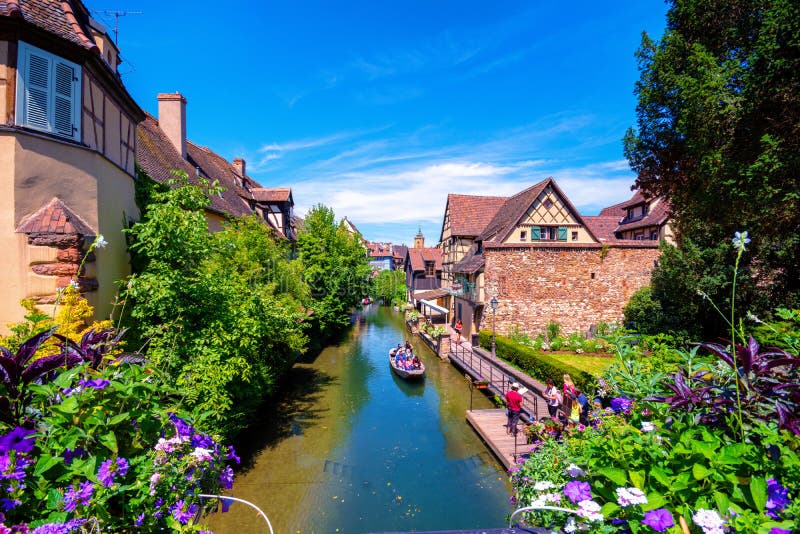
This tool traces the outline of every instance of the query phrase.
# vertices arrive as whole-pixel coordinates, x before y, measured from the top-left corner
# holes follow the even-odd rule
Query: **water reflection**
[[[378,531],[499,527],[509,511],[507,479],[501,468],[465,422],[465,412],[469,405],[469,390],[459,372],[425,349],[417,349],[427,368],[425,381],[405,382],[389,370],[388,349],[406,337],[401,318],[389,309],[371,307],[363,313],[366,322],[356,321],[348,336],[309,361],[295,365],[275,403],[263,411],[263,428],[246,436],[251,460],[237,477],[233,495],[255,502],[269,515],[277,532],[374,532]],[[259,532],[260,526],[254,512],[234,507],[231,513],[213,516],[210,527],[217,533]],[[474,404],[475,409],[491,407],[488,400],[476,394]]]

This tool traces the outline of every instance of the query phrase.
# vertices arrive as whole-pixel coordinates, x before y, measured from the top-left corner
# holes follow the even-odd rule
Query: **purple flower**
[[[77,488],[74,486],[70,487],[64,494],[64,510],[70,512],[74,511],[79,503],[84,507],[89,505],[93,494],[94,488],[93,482],[86,481],[81,483]]]
[[[35,438],[30,436],[36,432],[34,430],[30,430],[17,426],[9,433],[0,437],[0,453],[6,452],[13,450],[23,453],[31,452],[35,445]]]
[[[780,514],[777,514],[792,502],[788,497],[788,490],[784,487],[774,478],[767,479],[767,485],[768,499],[766,505],[766,515],[774,519],[778,519]]]
[[[73,450],[71,449],[67,449],[61,454],[64,459],[65,465],[70,465],[74,459],[78,459],[86,457],[86,452],[83,448],[79,447]]]
[[[235,449],[231,444],[228,448],[227,460],[230,461],[234,461],[237,465],[240,464],[240,457],[236,455]]]
[[[100,467],[97,475],[100,482],[106,487],[110,487],[114,483],[114,478],[118,475],[123,477],[127,474],[129,467],[128,461],[125,458],[119,457],[114,459],[110,459],[103,462]]]
[[[645,516],[641,523],[651,527],[658,532],[663,532],[674,525],[673,517],[670,512],[663,508],[652,510],[645,513]]]
[[[136,517],[135,522],[135,526],[140,528],[143,524],[146,516],[145,513],[143,513]]]
[[[214,449],[215,442],[211,437],[206,434],[201,434],[197,433],[192,436],[191,442],[192,446],[210,450]]]
[[[234,473],[231,467],[227,466],[221,473],[219,479],[220,477],[220,482],[223,488],[227,489],[231,489],[233,485]]]
[[[84,388],[91,388],[99,390],[103,390],[110,384],[110,380],[100,379],[95,379],[91,380],[80,380],[78,384]]]
[[[580,481],[572,481],[567,483],[563,491],[564,495],[570,499],[574,503],[578,503],[587,500],[591,500],[590,486],[588,483]]]
[[[186,524],[197,513],[198,509],[197,504],[188,505],[183,500],[179,500],[169,508],[173,517],[181,524]]]
[[[10,511],[20,505],[21,501],[16,499],[2,498],[0,501],[0,508],[6,511]]]
[[[618,413],[622,413],[629,414],[632,406],[632,400],[624,397],[621,397],[612,399],[611,403],[611,407],[614,412]]]
[[[193,427],[184,420],[173,413],[169,413],[169,419],[175,426],[179,436],[183,438],[190,438],[193,434]]]
[[[42,525],[33,530],[30,534],[69,534],[82,526],[87,521],[84,519],[74,519],[64,523],[51,523]]]
[[[222,505],[222,511],[223,513],[227,513],[232,505],[233,505],[234,501],[230,499],[224,499],[224,497],[221,501]],[[512,499],[514,498],[512,495]]]
[[[768,534],[790,534],[792,533],[788,530],[782,529],[777,527],[773,527],[769,532]]]

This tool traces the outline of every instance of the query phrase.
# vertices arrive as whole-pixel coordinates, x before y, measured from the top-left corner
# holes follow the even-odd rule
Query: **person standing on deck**
[[[549,414],[552,419],[557,420],[557,412],[562,403],[562,396],[558,389],[554,385],[552,378],[547,378],[546,382],[547,386],[542,395],[545,398]]]
[[[457,342],[461,343],[461,334],[463,326],[461,319],[459,317],[456,322],[454,328],[457,334]]]
[[[516,435],[517,431],[517,426],[520,416],[521,410],[524,400],[522,396],[518,391],[520,386],[517,382],[511,383],[511,389],[506,393],[505,397],[507,404],[508,418],[506,427],[507,433]]]

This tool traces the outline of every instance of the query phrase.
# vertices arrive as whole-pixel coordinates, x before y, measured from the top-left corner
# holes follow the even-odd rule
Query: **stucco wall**
[[[11,78],[16,72],[9,67],[9,41],[0,40],[0,125],[9,121],[9,111],[7,106],[8,98],[8,93],[13,90],[13,81]]]
[[[565,332],[584,332],[599,321],[616,322],[623,318],[622,311],[633,291],[649,283],[654,261],[660,256],[657,248],[531,248],[484,249],[486,264],[484,273],[486,286],[496,284],[499,304],[496,313],[496,331],[507,334],[515,324],[522,331],[534,335],[542,332],[550,321],[557,321]],[[490,328],[488,315],[484,314],[482,328]]]
[[[18,302],[33,292],[41,292],[43,282],[30,273],[30,266],[42,251],[28,247],[24,236],[14,233],[22,218],[37,211],[54,197],[58,197],[98,233],[103,234],[109,245],[96,253],[96,262],[87,266],[87,276],[96,276],[99,286],[97,290],[86,294],[90,303],[96,307],[98,317],[106,317],[111,311],[117,288],[115,282],[129,273],[128,257],[123,232],[123,217],[138,219],[138,211],[134,199],[134,182],[131,176],[96,152],[51,140],[23,134],[0,133],[0,242],[6,252],[14,250],[15,258],[7,258],[6,273],[0,292],[0,328],[4,331],[7,323],[21,319],[22,315]]]

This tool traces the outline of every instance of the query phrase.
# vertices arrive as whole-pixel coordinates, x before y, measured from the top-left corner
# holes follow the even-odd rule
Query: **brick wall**
[[[507,334],[515,324],[523,332],[535,335],[543,331],[551,320],[560,323],[563,333],[586,332],[591,325],[603,321],[611,323],[623,320],[623,308],[634,291],[649,283],[654,262],[660,256],[657,248],[531,248],[516,248],[484,249],[486,288],[496,283],[500,303],[496,312],[496,332]],[[491,314],[485,309],[481,328],[491,328]]]

